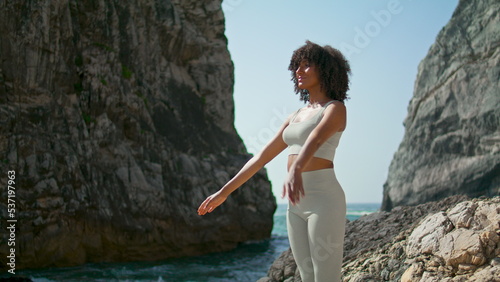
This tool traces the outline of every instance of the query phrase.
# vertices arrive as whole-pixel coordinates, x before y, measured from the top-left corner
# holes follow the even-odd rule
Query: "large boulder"
[[[204,217],[197,216],[197,207],[205,197],[219,189],[250,158],[234,127],[233,84],[233,66],[227,46],[221,0],[74,1],[55,0],[51,1],[0,1],[0,167],[2,188],[0,192],[0,212],[2,220],[12,215],[16,219],[15,244],[17,268],[30,267],[69,266],[88,262],[154,260],[232,249],[241,241],[266,238],[270,236],[276,204],[264,169],[231,196],[226,203],[213,213]],[[15,172],[15,211],[7,213],[7,171]],[[5,247],[10,235],[7,229],[1,228],[0,245]],[[0,269],[6,267],[7,247],[0,249]]]

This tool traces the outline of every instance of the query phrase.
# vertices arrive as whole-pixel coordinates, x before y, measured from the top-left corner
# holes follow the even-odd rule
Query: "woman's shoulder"
[[[346,108],[344,102],[337,100],[333,100],[329,102],[328,103],[325,108],[325,112],[327,110],[336,110],[334,109],[345,110]]]
[[[340,118],[340,117],[344,119],[346,116],[347,110],[345,105],[342,101],[334,100],[333,99],[325,108],[323,114],[327,119],[333,119]]]

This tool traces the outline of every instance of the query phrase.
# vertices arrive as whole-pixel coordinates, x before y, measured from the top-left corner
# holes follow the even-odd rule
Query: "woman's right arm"
[[[202,203],[198,209],[198,214],[203,215],[214,210],[217,207],[224,202],[231,193],[237,189],[247,181],[270,161],[276,157],[280,153],[287,148],[287,144],[283,141],[282,134],[285,128],[288,126],[290,118],[288,118],[279,129],[277,133],[260,152],[251,158],[234,177],[230,180],[218,191],[210,196]]]

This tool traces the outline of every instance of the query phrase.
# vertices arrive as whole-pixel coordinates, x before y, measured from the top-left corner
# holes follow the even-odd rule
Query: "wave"
[[[378,211],[368,210],[364,210],[362,211],[347,211],[347,215],[350,216],[357,216],[361,217],[361,216],[370,214]]]

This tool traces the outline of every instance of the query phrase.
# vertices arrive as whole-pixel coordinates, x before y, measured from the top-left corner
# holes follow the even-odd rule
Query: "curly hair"
[[[296,71],[303,60],[307,61],[318,69],[320,84],[322,90],[326,92],[327,96],[335,100],[343,102],[348,98],[347,92],[349,89],[349,77],[351,70],[348,62],[340,51],[328,45],[323,47],[311,42],[312,41],[307,40],[305,45],[294,51],[288,68],[291,72],[292,80],[295,86],[295,93],[300,95],[300,99],[305,102],[309,101],[309,95],[307,89],[300,89],[298,86],[298,80],[296,76]]]

